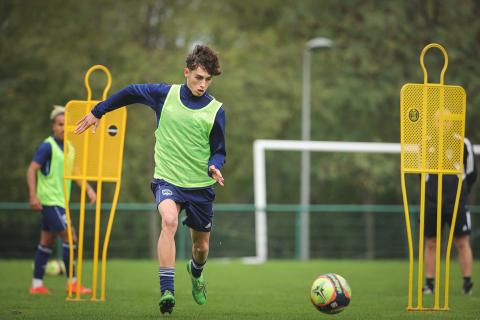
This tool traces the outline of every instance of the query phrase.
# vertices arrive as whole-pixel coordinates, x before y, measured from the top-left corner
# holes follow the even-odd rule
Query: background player
[[[64,140],[64,107],[55,105],[50,115],[52,126],[53,135],[46,138],[39,146],[27,170],[27,179],[30,207],[36,211],[41,211],[41,229],[40,242],[36,250],[34,264],[34,271],[31,288],[29,290],[30,294],[48,294],[51,292],[43,285],[43,279],[47,262],[52,250],[56,236],[60,236],[62,240],[63,258],[66,270],[69,271],[70,254],[65,211],[64,188],[64,156],[63,152]],[[96,193],[87,182],[87,194],[92,204],[96,201]],[[80,286],[81,294],[91,294],[91,289]],[[76,281],[74,268],[73,285],[72,292],[76,292]],[[76,235],[73,229],[73,241],[76,242]],[[70,192],[70,183],[67,188]]]

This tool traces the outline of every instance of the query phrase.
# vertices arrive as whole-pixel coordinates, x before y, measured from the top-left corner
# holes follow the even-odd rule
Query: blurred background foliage
[[[408,82],[418,83],[424,81],[418,60],[423,47],[432,41],[444,45],[450,55],[445,83],[462,85],[467,90],[467,134],[475,144],[480,142],[478,77],[480,73],[480,2],[472,0],[429,0],[395,1],[367,0],[321,1],[265,0],[259,1],[115,0],[2,0],[0,4],[0,162],[1,172],[0,201],[29,201],[24,175],[37,146],[50,132],[49,113],[53,104],[64,104],[70,100],[87,98],[82,77],[93,64],[106,64],[113,76],[112,93],[131,83],[182,83],[185,56],[195,43],[206,43],[220,53],[223,74],[211,85],[211,93],[224,104],[227,116],[227,163],[223,170],[227,187],[217,189],[217,203],[253,203],[253,171],[252,144],[255,139],[301,139],[302,51],[307,40],[320,36],[332,39],[334,47],[312,53],[312,140],[399,142],[399,95],[401,86]],[[398,159],[388,156],[312,154],[312,203],[401,203]],[[153,155],[155,115],[147,106],[129,106],[121,202],[152,202],[149,184],[153,171]],[[267,152],[268,201],[272,203],[294,203],[299,201],[300,154],[296,153]],[[431,82],[437,82],[444,58],[433,49],[426,60]],[[103,75],[93,75],[94,96],[98,99],[105,82]]]

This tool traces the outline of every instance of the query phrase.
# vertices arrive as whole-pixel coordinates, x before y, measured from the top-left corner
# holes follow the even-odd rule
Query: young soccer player
[[[470,213],[467,203],[468,196],[477,177],[477,172],[473,147],[469,139],[464,138],[464,169],[461,193],[459,203],[457,218],[454,228],[454,242],[458,252],[458,256],[461,272],[464,280],[463,287],[464,294],[472,294],[473,283],[471,278],[472,274],[473,255],[470,243],[471,223]],[[435,269],[436,243],[437,188],[438,182],[436,175],[428,175],[426,184],[425,211],[425,268],[426,284],[423,289],[423,294],[432,294],[434,291]],[[442,198],[442,215],[441,219],[442,225],[451,223],[458,183],[458,178],[454,175],[443,175]]]
[[[53,135],[48,137],[40,144],[34,157],[27,170],[27,181],[31,208],[36,211],[41,211],[42,216],[40,242],[36,249],[32,285],[29,290],[30,294],[48,294],[51,292],[43,285],[43,279],[48,258],[51,254],[55,239],[57,235],[63,239],[63,259],[66,269],[69,270],[70,254],[65,211],[64,188],[64,156],[63,152],[64,140],[64,106],[55,106],[50,115],[52,122]],[[92,204],[96,201],[96,193],[87,183],[87,194]],[[81,294],[90,294],[91,290],[80,285]],[[76,280],[74,271],[72,292],[76,293]],[[73,229],[73,241],[76,242],[76,235]]]
[[[155,112],[157,121],[155,152],[155,170],[151,188],[155,196],[157,206],[162,222],[157,248],[161,296],[159,303],[161,313],[171,313],[175,304],[174,291],[175,257],[175,245],[174,236],[177,230],[179,213],[183,208],[187,214],[184,223],[190,228],[192,241],[192,258],[186,265],[191,278],[193,299],[201,306],[206,303],[206,284],[202,273],[208,256],[210,232],[212,228],[214,192],[213,186],[216,182],[223,186],[224,179],[220,170],[223,166],[226,157],[225,142],[225,113],[222,104],[210,95],[207,90],[212,82],[213,77],[221,74],[218,57],[211,48],[198,44],[186,58],[186,66],[183,72],[187,82],[183,85],[167,84],[142,84],[130,85],[116,93],[106,100],[96,105],[94,109],[77,123],[76,133],[81,133],[91,126],[95,130],[103,114],[125,105],[140,103],[150,106]]]

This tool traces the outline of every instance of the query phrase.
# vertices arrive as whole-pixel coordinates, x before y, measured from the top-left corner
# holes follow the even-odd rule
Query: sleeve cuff
[[[218,163],[215,161],[210,160],[208,163],[207,171],[209,176],[211,177],[212,176],[209,170],[210,166],[213,165],[217,168],[215,169],[221,170],[223,166],[221,163]]]
[[[95,108],[91,110],[91,112],[97,119],[101,119],[102,115],[101,113],[96,110],[96,108]]]

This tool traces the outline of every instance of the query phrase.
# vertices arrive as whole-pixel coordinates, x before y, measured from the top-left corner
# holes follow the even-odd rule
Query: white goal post
[[[247,262],[259,263],[266,262],[268,255],[267,232],[267,221],[266,210],[267,202],[265,150],[290,151],[338,152],[347,153],[357,153],[396,154],[400,154],[400,143],[354,142],[332,141],[312,141],[290,140],[255,140],[253,146],[254,170],[254,193],[255,215],[255,234],[256,256],[245,258]],[[301,230],[302,235],[307,235],[302,237],[300,246],[309,248],[309,243],[308,230]],[[480,154],[480,145],[474,145],[474,152],[476,155]],[[304,229],[308,229],[308,223],[306,227]]]

